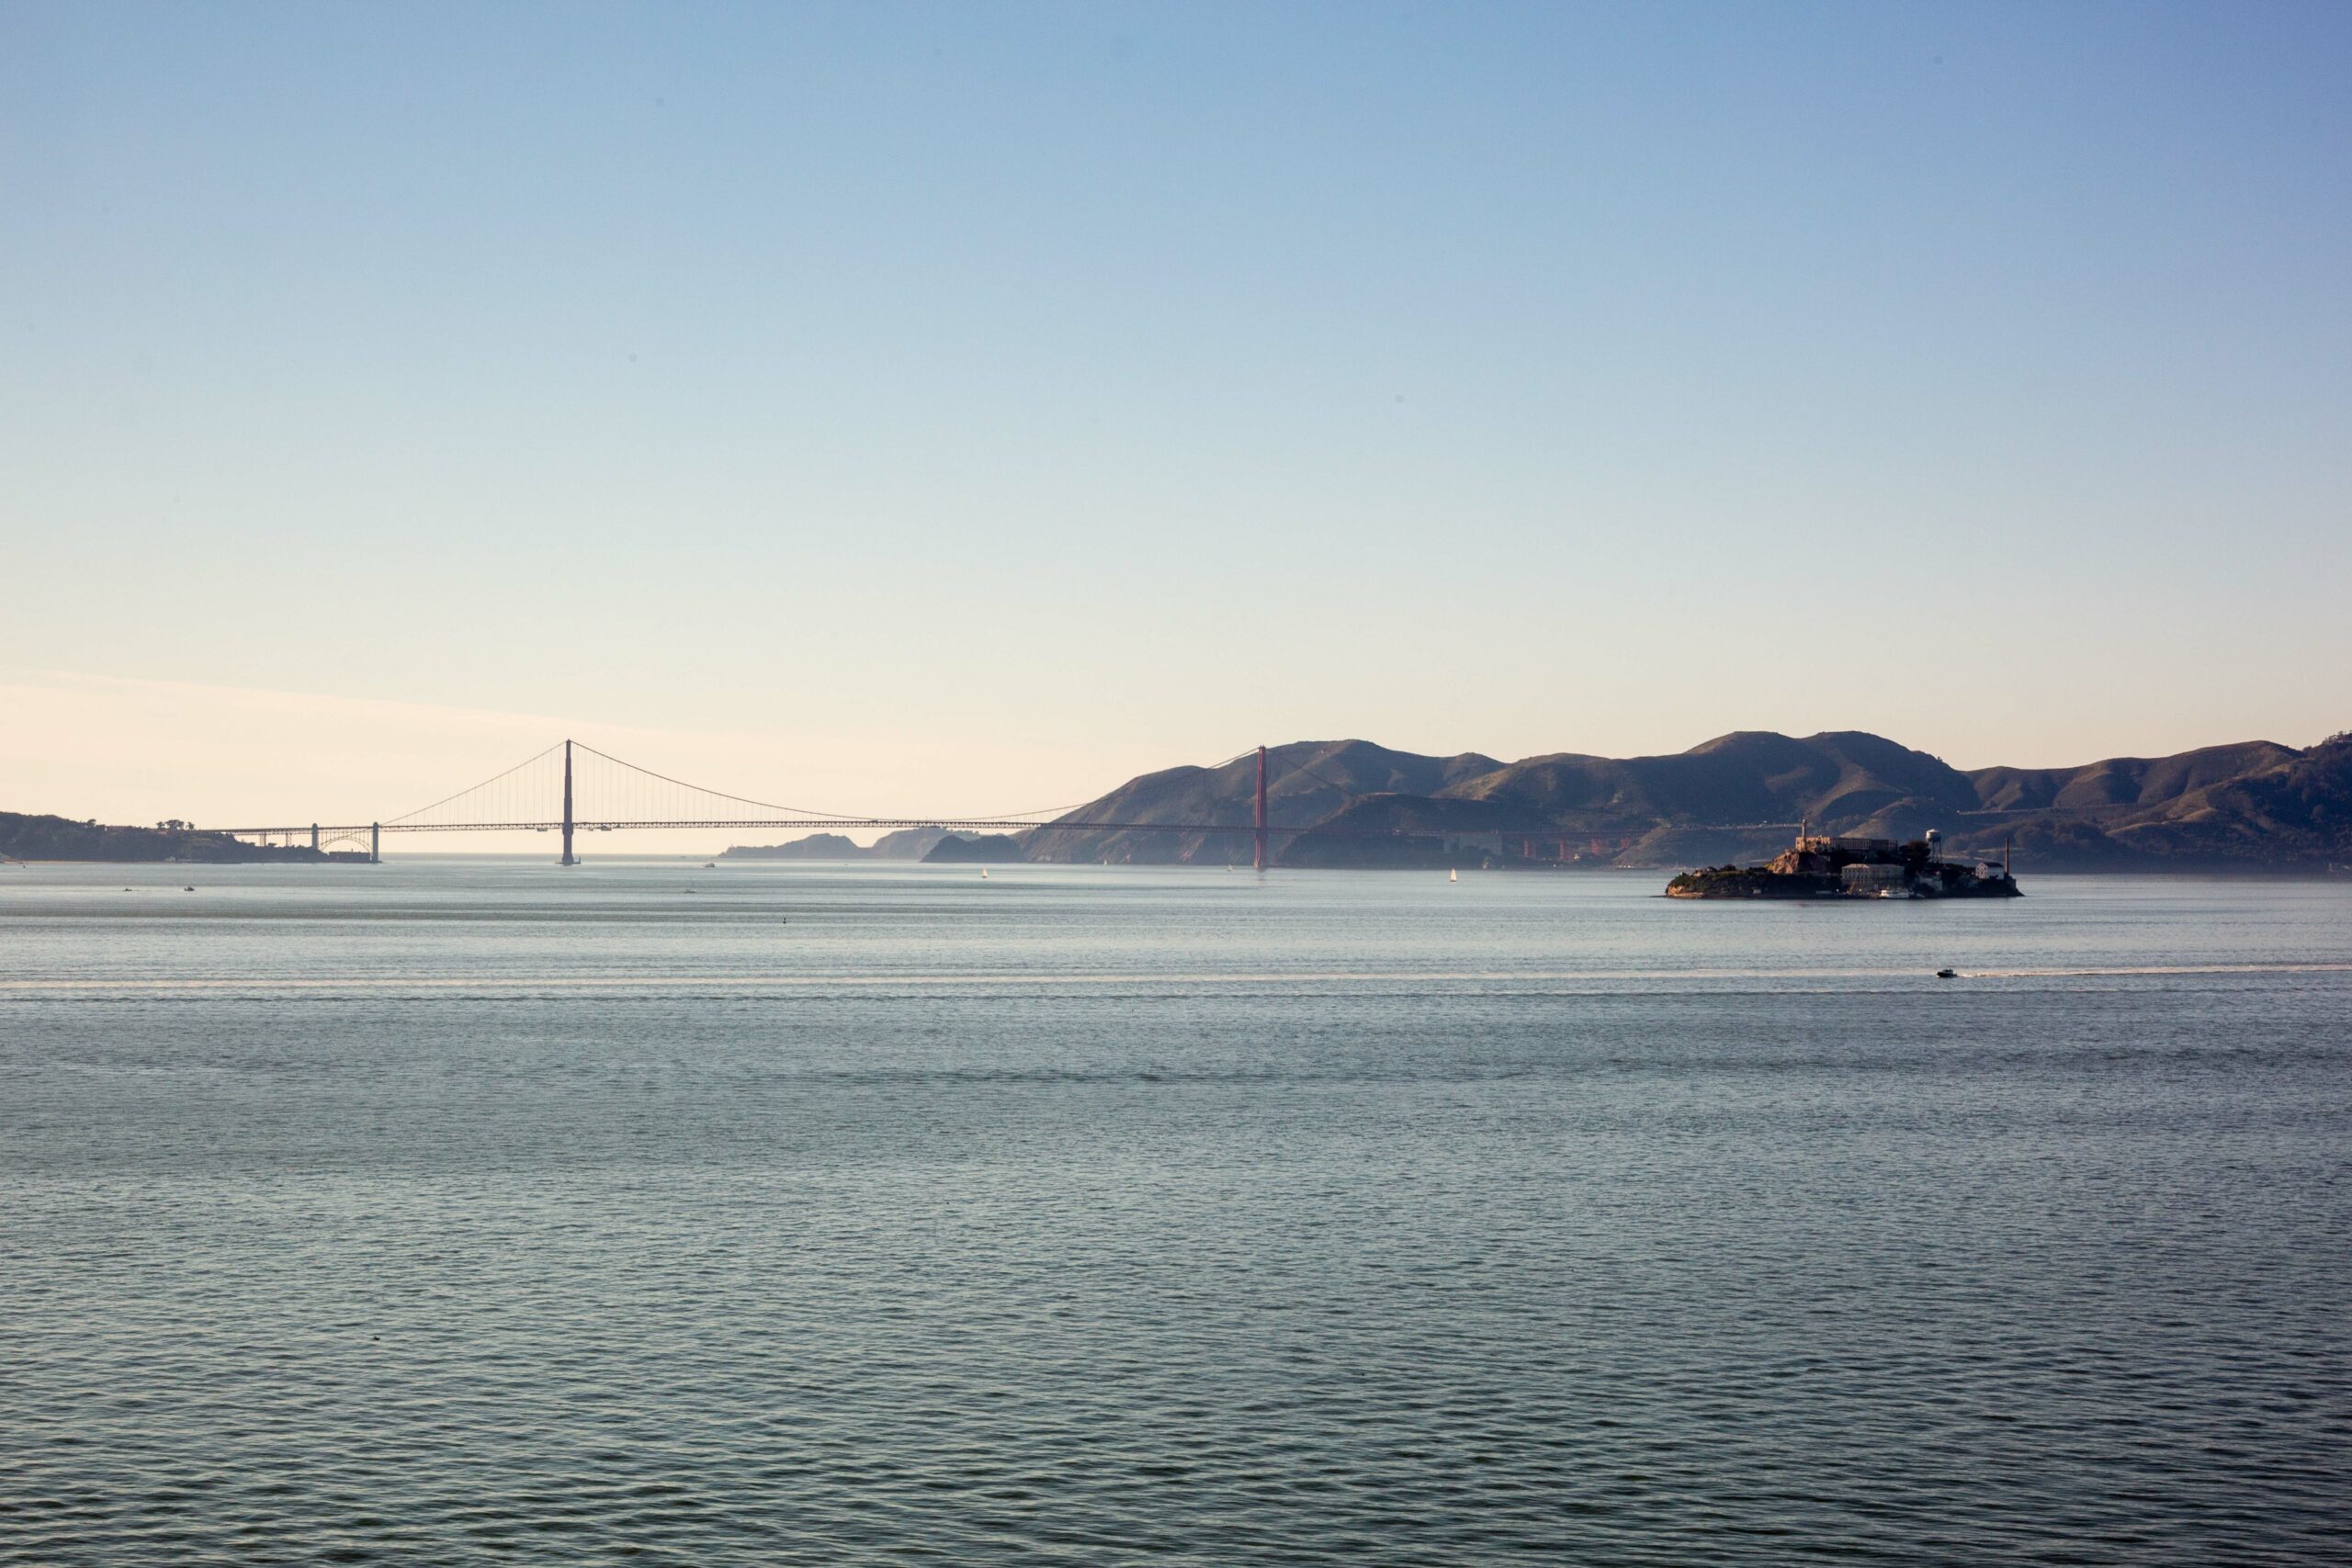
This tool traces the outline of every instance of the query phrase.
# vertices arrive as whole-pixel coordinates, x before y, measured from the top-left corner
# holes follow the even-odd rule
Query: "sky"
[[[895,815],[1080,801],[1139,772],[1292,739],[1354,736],[1425,752],[1650,754],[1736,729],[1874,729],[1963,766],[2059,764],[2257,738],[2302,746],[2351,725],[2352,9],[2337,5],[0,5],[0,807],[120,820],[375,819],[437,797],[570,735],[721,789]]]

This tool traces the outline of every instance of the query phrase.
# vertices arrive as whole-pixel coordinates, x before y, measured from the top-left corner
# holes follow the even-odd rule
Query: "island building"
[[[1679,897],[1825,897],[1901,898],[2019,896],[2004,851],[2002,864],[1947,858],[1940,833],[1931,829],[1917,840],[1901,841],[1885,838],[1809,834],[1802,826],[1793,845],[1765,865],[1744,868],[1729,865],[1682,874],[1668,883],[1668,895]]]

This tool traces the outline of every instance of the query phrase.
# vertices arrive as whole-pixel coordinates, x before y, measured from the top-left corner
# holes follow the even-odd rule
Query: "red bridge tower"
[[[1264,745],[1258,747],[1253,841],[1254,852],[1252,866],[1261,873],[1268,868],[1267,841],[1267,751]]]

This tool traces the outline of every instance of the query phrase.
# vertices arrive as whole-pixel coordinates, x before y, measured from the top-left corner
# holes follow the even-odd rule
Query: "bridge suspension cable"
[[[424,807],[383,820],[388,827],[424,826],[420,819],[469,798],[497,796],[496,805],[511,815],[516,790],[501,790],[536,764],[549,764],[563,750],[564,742],[557,742],[539,753],[488,779]],[[464,813],[443,813],[444,819],[476,820],[486,815],[481,808],[492,804],[489,798],[473,799],[473,809]],[[544,816],[544,810],[532,814],[536,817]]]
[[[420,807],[382,820],[382,829],[397,832],[554,829],[568,821],[583,828],[788,824],[888,828],[909,825],[1004,829],[1035,826],[1076,809],[1081,803],[969,816],[910,818],[770,802],[692,783],[629,761],[579,741],[560,742],[480,782]]]
[[[878,824],[885,819],[866,814],[814,808],[762,801],[692,784],[616,758],[583,743],[575,743],[578,752],[597,759],[640,779],[686,792],[691,795],[791,815],[836,822],[869,821]],[[963,818],[939,818],[941,824],[1000,822],[1007,818],[1060,814],[1076,808],[1075,805],[977,815]]]
[[[1260,787],[1254,821],[1123,820],[1077,815],[1086,803],[981,816],[888,816],[825,810],[766,801],[695,784],[640,766],[573,740],[559,742],[468,788],[379,823],[311,824],[213,829],[235,836],[293,843],[306,837],[312,848],[361,843],[373,859],[381,833],[526,831],[562,832],[565,861],[570,863],[574,833],[630,829],[752,829],[784,826],[859,829],[938,828],[951,831],[1136,832],[1357,839],[1452,837],[1457,831],[1549,839],[1565,831],[1557,823],[1507,829],[1462,829],[1278,824],[1266,819],[1264,750],[1260,749]],[[1301,773],[1351,801],[1363,797],[1306,766],[1293,763],[1283,779]]]

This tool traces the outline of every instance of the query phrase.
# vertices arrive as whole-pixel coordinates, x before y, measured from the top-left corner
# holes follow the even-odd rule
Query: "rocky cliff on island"
[[[1731,864],[1678,874],[1666,886],[1669,897],[1731,899],[1840,897],[1890,899],[2019,897],[2020,891],[2006,865],[1944,856],[1939,834],[1931,830],[1919,840],[1903,843],[1882,838],[1801,835],[1792,846],[1766,864],[1743,868]]]

